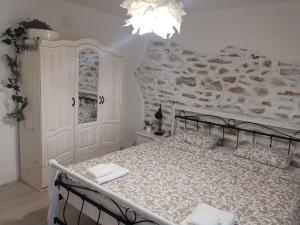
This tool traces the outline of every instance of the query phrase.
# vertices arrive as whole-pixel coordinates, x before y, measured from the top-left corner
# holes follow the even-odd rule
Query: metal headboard
[[[283,127],[276,124],[274,126],[264,123],[260,123],[251,121],[247,121],[238,119],[229,118],[228,114],[224,118],[221,113],[216,113],[205,110],[201,110],[201,111],[186,107],[182,107],[176,108],[175,106],[174,111],[174,116],[173,121],[172,134],[174,134],[176,127],[176,122],[178,119],[184,122],[185,129],[187,129],[187,125],[190,120],[195,124],[196,122],[196,129],[199,130],[199,124],[205,124],[209,125],[209,130],[213,126],[222,128],[221,146],[224,144],[225,136],[225,130],[227,129],[236,130],[236,148],[238,147],[240,140],[240,132],[250,133],[253,137],[253,142],[254,144],[257,135],[268,137],[270,138],[270,147],[272,147],[272,143],[274,138],[282,140],[288,141],[288,154],[290,154],[291,144],[295,142],[300,143],[300,138],[296,137],[300,133],[300,129],[295,131],[294,127],[288,128],[287,126]],[[289,133],[282,131],[282,129],[289,130]],[[229,116],[234,118],[234,115]]]

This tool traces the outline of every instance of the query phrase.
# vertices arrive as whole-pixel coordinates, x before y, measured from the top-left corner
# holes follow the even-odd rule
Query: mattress
[[[130,171],[128,175],[102,185],[105,188],[131,201],[144,208],[148,209],[156,215],[164,218],[174,224],[178,224],[189,215],[198,204],[205,203],[222,210],[230,211],[235,214],[238,224],[247,225],[300,225],[300,175],[293,171],[280,169],[243,159],[221,151],[200,148],[184,143],[178,142],[170,137],[147,143],[69,166],[70,170],[81,175],[85,174],[86,169],[100,163],[114,163],[126,168]]]

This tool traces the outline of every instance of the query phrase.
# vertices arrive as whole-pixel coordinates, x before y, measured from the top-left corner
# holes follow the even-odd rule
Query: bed
[[[67,218],[63,215],[68,203],[80,209],[79,222],[81,213],[85,213],[95,220],[97,224],[120,224],[133,225],[143,223],[165,225],[177,225],[186,218],[199,203],[205,203],[217,208],[234,213],[238,225],[257,225],[261,224],[282,225],[300,225],[300,180],[299,171],[294,168],[282,169],[235,156],[227,151],[225,147],[219,147],[213,150],[196,146],[180,141],[175,136],[171,136],[96,158],[66,167],[54,161],[50,163],[55,172],[49,190],[49,203],[48,224],[67,224]],[[260,136],[265,136],[269,138],[270,145],[274,145],[279,138],[286,141],[288,154],[294,145],[299,142],[297,127],[279,124],[271,126],[264,121],[255,121],[235,116],[176,106],[174,112],[173,134],[180,127],[187,128],[187,124],[192,123],[194,129],[199,129],[200,124],[205,124],[211,133],[212,127],[217,127],[220,134],[219,144],[224,145],[226,129],[235,130],[233,135],[237,138],[234,145],[235,149],[242,142],[241,133],[250,133],[253,141]],[[86,169],[98,164],[112,162],[130,170],[128,175],[110,182],[100,185],[85,177]],[[65,199],[65,204],[60,209],[59,199]]]

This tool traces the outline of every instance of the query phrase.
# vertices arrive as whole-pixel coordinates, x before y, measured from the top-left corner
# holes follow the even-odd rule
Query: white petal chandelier
[[[128,10],[128,15],[131,16],[126,22],[125,26],[133,26],[133,34],[137,33],[141,35],[152,32],[160,36],[165,39],[170,38],[175,32],[175,28],[179,34],[181,25],[182,18],[185,14],[183,9],[183,5],[181,0],[126,0],[119,6]]]

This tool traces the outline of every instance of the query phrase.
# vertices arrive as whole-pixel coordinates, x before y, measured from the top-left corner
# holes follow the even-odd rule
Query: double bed
[[[217,147],[213,149],[201,147],[185,142],[175,136],[164,138],[116,152],[66,167],[54,161],[51,164],[55,172],[49,191],[50,204],[48,218],[48,224],[68,224],[64,214],[68,203],[76,207],[100,224],[120,224],[133,225],[141,223],[147,223],[163,225],[178,225],[190,214],[197,205],[204,203],[219,209],[233,213],[238,225],[300,225],[300,180],[299,171],[295,168],[282,169],[233,155],[230,150],[225,151],[226,147]],[[100,163],[114,163],[129,170],[129,174],[123,177],[101,185],[85,177],[86,170]],[[210,120],[204,113],[206,120],[200,119],[198,110],[196,116],[187,116],[186,109],[183,117],[182,108],[174,108],[174,121],[178,119],[186,125],[187,120],[195,121],[197,117],[196,126],[198,129],[198,122],[216,126],[220,125],[221,131],[225,129],[238,129],[237,139],[246,128],[240,126],[241,123],[232,123],[232,118],[220,118],[224,123],[216,123],[216,115],[210,115]],[[271,135],[271,139],[282,137],[287,140],[289,153],[292,144],[297,143],[299,139],[263,125],[251,122],[252,128],[256,135]],[[61,206],[63,213],[60,217],[59,199],[65,199],[65,205]],[[264,127],[268,132],[253,128],[254,124]],[[224,135],[220,140],[224,145]],[[173,134],[177,127],[174,123]]]

